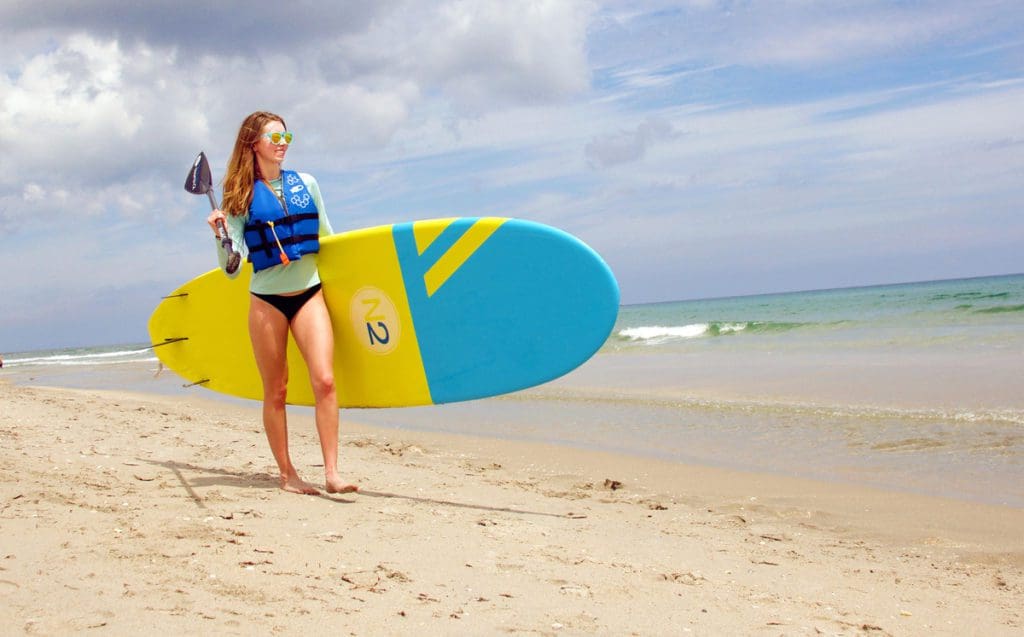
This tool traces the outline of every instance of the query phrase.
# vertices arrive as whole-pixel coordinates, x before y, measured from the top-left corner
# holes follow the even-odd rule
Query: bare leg
[[[328,493],[345,493],[357,491],[359,486],[345,483],[341,478],[337,469],[339,438],[339,417],[333,367],[334,339],[329,315],[321,291],[305,304],[292,321],[292,332],[307,364],[315,399],[315,418],[324,461],[326,489]]]
[[[291,461],[288,446],[288,432],[285,406],[287,382],[287,361],[286,357],[288,325],[283,315],[268,303],[256,297],[251,297],[249,317],[249,328],[255,359],[262,379],[264,392],[263,411],[263,422],[268,441],[279,470],[280,488],[286,491],[303,494],[318,494],[318,490],[299,477]]]

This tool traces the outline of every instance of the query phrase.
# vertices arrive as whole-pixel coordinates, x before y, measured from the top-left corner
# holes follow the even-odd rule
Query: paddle
[[[185,190],[193,194],[200,195],[206,194],[209,199],[212,211],[217,209],[217,204],[213,194],[212,181],[212,176],[208,161],[204,152],[200,152],[193,164],[189,172],[184,185]],[[222,220],[217,220],[218,238],[225,250],[229,255],[225,268],[229,274],[233,274],[238,268],[241,262],[241,256],[235,249]]]

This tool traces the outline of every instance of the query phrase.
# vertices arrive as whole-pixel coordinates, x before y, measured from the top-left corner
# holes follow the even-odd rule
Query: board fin
[[[173,337],[171,338],[165,338],[163,342],[154,344],[150,346],[150,349],[170,344],[189,340],[189,337]]]

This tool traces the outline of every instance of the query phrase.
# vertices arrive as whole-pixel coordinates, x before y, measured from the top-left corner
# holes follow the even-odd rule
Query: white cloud
[[[587,88],[588,71],[583,47],[589,4],[581,2],[539,0],[535,2],[448,2],[425,7],[417,2],[375,3],[372,11],[350,8],[316,12],[324,17],[314,25],[300,16],[268,30],[273,20],[247,24],[269,46],[249,52],[220,45],[212,34],[223,28],[224,38],[241,37],[238,14],[195,3],[153,13],[127,8],[114,25],[108,19],[114,5],[99,2],[29,15],[20,5],[6,8],[5,19],[20,20],[29,33],[42,31],[48,22],[56,37],[23,53],[15,71],[0,77],[0,143],[12,151],[0,156],[0,185],[10,187],[29,173],[46,191],[81,190],[86,208],[102,207],[84,187],[114,183],[137,189],[155,175],[173,176],[198,148],[228,149],[244,113],[261,108],[273,109],[299,124],[307,150],[329,157],[349,149],[383,147],[402,129],[425,124],[422,113],[449,111],[480,114],[518,104],[538,104],[566,98]],[[329,25],[349,19],[362,28],[329,29]],[[168,36],[169,29],[187,36],[179,41]]]
[[[798,69],[859,62],[878,56],[893,55],[899,59],[926,45],[947,45],[982,39],[986,35],[1016,32],[1016,40],[1024,17],[1013,0],[981,0],[969,4],[953,0],[942,0],[926,3],[893,3],[886,0],[862,0],[838,3],[813,0],[757,0],[739,3],[732,0],[704,0],[665,2],[653,0],[649,2],[610,2],[603,5],[593,26],[593,36],[602,44],[594,60],[599,68],[613,68],[619,65],[657,69],[678,64],[715,65],[739,65],[752,68],[771,66]]]
[[[309,136],[308,141],[314,142],[319,149],[347,149],[386,146],[398,130],[408,122],[413,104],[418,98],[417,86],[409,82],[397,82],[388,90],[375,90],[353,84],[337,86],[321,84],[309,92],[290,109],[289,119],[301,121]],[[308,143],[301,138],[298,143]]]
[[[33,183],[27,183],[23,189],[22,198],[29,203],[41,201],[45,198],[46,194],[44,190],[39,184]]]
[[[635,161],[643,157],[649,147],[653,144],[669,140],[675,135],[672,124],[664,118],[656,117],[648,117],[634,129],[601,136],[588,143],[584,149],[589,165],[600,168]]]
[[[420,48],[427,54],[420,66],[431,82],[443,86],[457,101],[472,108],[493,107],[498,100],[510,100],[517,103],[544,103],[578,94],[588,87],[589,74],[585,54],[585,37],[590,7],[587,3],[558,0],[536,0],[529,2],[509,2],[500,0],[468,1],[450,3],[437,14],[435,27],[420,31]]]
[[[55,51],[34,57],[25,65],[16,81],[5,81],[2,90],[2,109],[0,115],[0,141],[18,157],[17,169],[39,170],[43,165],[52,168],[54,160],[61,164],[61,158],[52,156],[55,147],[95,147],[132,136],[142,124],[139,115],[131,112],[126,102],[122,72],[122,55],[116,43],[101,43],[85,36],[74,36]],[[11,155],[6,155],[1,165],[6,176],[16,168]]]
[[[807,11],[808,7],[801,7],[799,12],[786,12],[773,28],[765,29],[752,22],[770,18],[760,11],[746,17],[750,20],[742,30],[752,36],[744,39],[745,44],[732,50],[738,60],[753,64],[823,64],[836,61],[847,61],[916,46],[939,39],[970,21],[970,16],[948,7],[940,7],[934,13],[888,8],[871,12],[866,15],[858,11],[845,11],[819,5],[812,11]]]

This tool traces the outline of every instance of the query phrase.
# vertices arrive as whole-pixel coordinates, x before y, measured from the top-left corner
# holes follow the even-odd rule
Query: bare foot
[[[358,485],[352,484],[345,484],[343,480],[337,476],[326,478],[326,491],[329,493],[348,493],[357,492],[359,489]]]
[[[308,495],[317,495],[320,493],[318,489],[312,485],[304,481],[296,475],[290,476],[281,476],[280,481],[280,488],[287,492]]]

